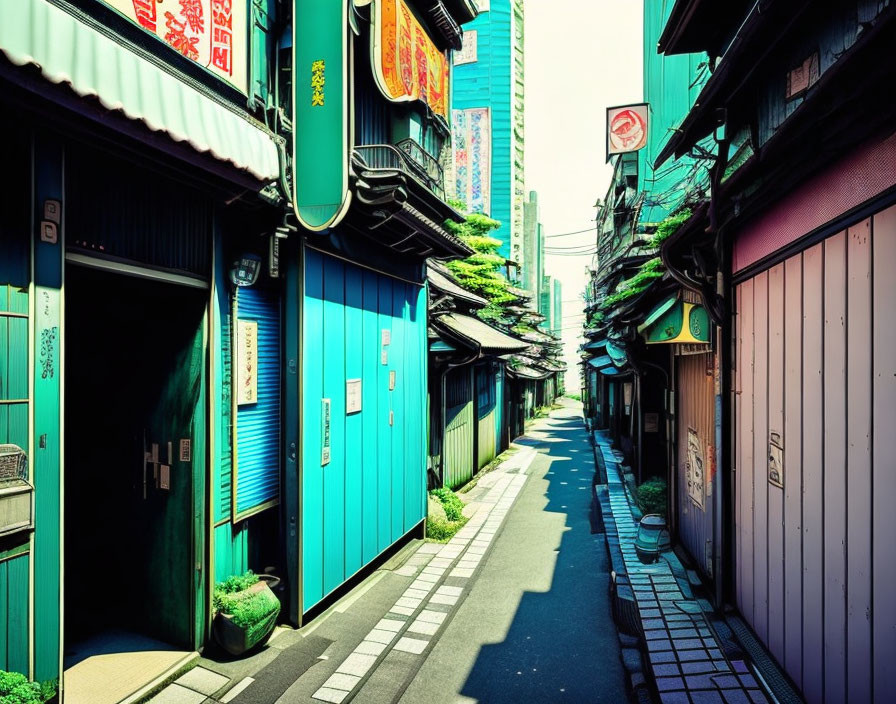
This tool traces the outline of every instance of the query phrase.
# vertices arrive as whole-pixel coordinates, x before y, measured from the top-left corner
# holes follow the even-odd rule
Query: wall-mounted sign
[[[381,350],[381,365],[387,365],[388,363],[388,348],[384,345]]]
[[[389,345],[391,340],[391,333],[389,329],[381,329],[381,344],[384,346]]]
[[[191,462],[191,439],[180,439],[179,444],[179,461],[184,462]]]
[[[161,465],[159,469],[159,488],[162,490],[170,490],[170,465]]]
[[[396,385],[396,371],[392,369],[389,373],[389,390],[391,391],[395,389]]]
[[[464,32],[461,50],[454,53],[453,58],[454,65],[463,65],[477,62],[477,52],[478,32],[475,30],[469,30]]]
[[[637,151],[646,146],[648,131],[648,103],[630,105],[607,108],[607,158],[614,154]]]
[[[330,434],[330,421],[331,399],[323,398],[321,404],[321,466],[329,465],[331,457]]]
[[[187,58],[205,67],[214,74],[242,92],[247,93],[248,36],[246,0],[151,0],[104,0],[104,2]]]
[[[688,427],[688,438],[686,472],[686,480],[688,496],[699,508],[703,509],[705,491],[704,486],[705,476],[703,452],[703,447],[696,430]]]
[[[359,377],[358,379],[350,379],[346,381],[346,413],[350,414],[362,411],[362,381]]]
[[[351,3],[332,0],[293,0],[293,88],[295,135],[293,142],[293,199],[296,215],[300,223],[309,230],[320,231],[335,226],[346,214],[350,200],[349,181],[349,164],[351,143],[348,94],[351,78],[349,55],[349,15]]]
[[[258,323],[255,321],[237,320],[237,362],[236,367],[237,377],[236,381],[237,405],[253,404],[257,402],[258,348]]]
[[[418,100],[426,103],[435,115],[441,117],[447,125],[449,118],[449,63],[446,54],[439,50],[403,0],[373,0],[375,30],[372,32],[374,71],[375,80],[380,90],[387,99],[394,102],[414,101]]]
[[[491,116],[490,109],[484,107],[453,111],[454,178],[457,197],[464,202],[470,212],[489,213],[491,208]]]
[[[784,474],[784,455],[783,440],[780,433],[773,431],[769,431],[768,454],[768,482],[774,485],[783,488]]]

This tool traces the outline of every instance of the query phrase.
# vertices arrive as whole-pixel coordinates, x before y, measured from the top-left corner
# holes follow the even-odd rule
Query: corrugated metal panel
[[[496,397],[496,376],[488,367],[480,367],[475,370],[475,377],[477,396],[477,434],[476,438],[477,468],[481,468],[496,457],[495,435]]]
[[[707,564],[707,557],[712,553],[707,549],[712,539],[712,506],[711,485],[704,476],[705,493],[702,499],[702,507],[689,498],[687,475],[689,437],[692,431],[696,432],[704,468],[709,468],[715,448],[714,384],[712,374],[714,357],[710,354],[676,356],[678,412],[677,416],[678,442],[677,504],[679,509],[677,526],[679,538],[704,574],[711,574],[712,566]]]
[[[391,122],[389,105],[374,85],[370,69],[369,53],[361,51],[356,55],[355,100],[355,145],[365,145],[388,144],[393,143],[390,138]]]
[[[443,480],[446,486],[452,488],[467,482],[473,476],[473,454],[474,414],[470,376],[471,372],[467,366],[450,371],[446,377],[446,420],[444,448],[443,452],[444,472]]]
[[[206,277],[210,274],[211,252],[212,205],[208,195],[144,169],[136,168],[132,163],[97,150],[74,145],[66,151],[66,165],[69,173],[77,176],[67,180],[66,215],[66,248],[84,250],[93,254],[115,256],[150,266],[182,271]]]
[[[238,289],[237,304],[237,319],[241,321],[254,321],[258,323],[257,353],[257,403],[238,406],[236,421],[237,461],[235,515],[242,517],[279,498],[280,484],[281,370],[282,365],[280,296],[278,291],[271,291],[256,287]]]
[[[742,613],[812,704],[830,701],[884,701],[894,689],[896,677],[886,655],[896,649],[896,601],[890,595],[895,569],[887,540],[896,528],[891,505],[896,488],[892,470],[896,461],[896,440],[889,430],[896,407],[896,373],[893,305],[896,289],[888,269],[896,256],[896,208],[889,208],[738,286],[736,446],[736,595]],[[769,480],[769,455],[776,452],[770,444],[774,433],[783,451],[783,489]]]
[[[151,130],[164,133],[177,142],[186,141],[195,149],[247,171],[260,180],[269,181],[280,177],[279,154],[271,133],[242,115],[185,83],[158,66],[83,23],[46,0],[21,0],[0,3],[0,49],[13,64],[36,66],[49,82],[68,84],[77,95],[97,99],[103,107],[145,124]]]
[[[28,661],[29,641],[28,626],[29,578],[29,555],[26,554],[0,562],[0,669],[28,674]]]
[[[426,313],[424,288],[372,272],[306,248],[304,292],[302,408],[303,417],[302,530],[303,611],[307,611],[389,547],[424,518],[426,455]],[[346,414],[346,379],[361,379],[361,411]],[[330,461],[322,463],[322,399],[330,400]]]

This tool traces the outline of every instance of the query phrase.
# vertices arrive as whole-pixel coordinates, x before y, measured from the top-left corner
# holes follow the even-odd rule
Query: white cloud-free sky
[[[605,152],[605,107],[642,100],[642,24],[643,8],[641,0],[525,0],[525,189],[538,191],[541,221],[545,228],[547,246],[575,248],[595,245],[595,231],[566,237],[551,236],[595,227],[595,199],[604,197],[612,174]],[[562,256],[547,254],[546,272],[562,281],[564,355],[568,366],[567,391],[577,392],[579,383],[578,352],[583,319],[581,297],[591,256]]]

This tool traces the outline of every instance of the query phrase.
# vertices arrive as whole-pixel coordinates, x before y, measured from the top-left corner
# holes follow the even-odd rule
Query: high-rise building
[[[559,279],[553,277],[551,290],[552,300],[552,310],[551,319],[552,325],[551,327],[554,334],[559,337],[561,335],[562,327],[562,285]]]
[[[451,191],[470,211],[484,213],[501,222],[501,227],[492,234],[503,242],[499,253],[523,265],[526,256],[523,243],[524,193],[523,160],[523,0],[479,0],[479,17],[464,28],[463,49],[454,56],[453,95],[454,176]]]

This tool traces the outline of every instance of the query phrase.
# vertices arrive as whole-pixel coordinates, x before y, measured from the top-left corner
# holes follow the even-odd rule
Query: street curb
[[[645,660],[646,656],[639,612],[628,576],[620,547],[618,534],[609,501],[606,470],[592,429],[589,434],[592,445],[597,483],[592,484],[592,497],[604,528],[604,544],[610,560],[612,570],[610,576],[609,588],[612,616],[617,628],[617,636],[619,640],[621,661],[626,674],[626,687],[629,701],[633,704],[651,704],[654,700],[647,678]]]

